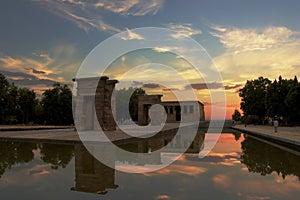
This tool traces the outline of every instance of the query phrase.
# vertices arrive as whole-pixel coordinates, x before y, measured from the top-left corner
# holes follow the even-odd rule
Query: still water
[[[136,174],[120,172],[105,166],[90,155],[82,145],[78,144],[72,145],[5,142],[0,142],[0,199],[6,200],[23,199],[44,199],[70,199],[74,200],[95,199],[151,199],[155,200],[164,199],[182,199],[186,200],[193,199],[297,199],[300,195],[300,158],[299,153],[286,151],[265,143],[243,134],[222,134],[213,150],[205,158],[199,159],[198,154],[191,149],[171,165],[158,171],[142,174]],[[122,148],[131,150],[139,149],[137,144],[126,144]],[[120,161],[116,157],[117,162],[127,164],[136,160]],[[147,151],[147,146],[143,146],[143,150]],[[138,166],[132,166],[132,171]],[[194,148],[200,147],[194,144]]]

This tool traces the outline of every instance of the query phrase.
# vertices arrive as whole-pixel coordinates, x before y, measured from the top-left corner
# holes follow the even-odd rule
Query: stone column
[[[102,129],[102,130],[107,131],[116,130],[116,123],[113,116],[113,111],[112,102],[115,102],[114,98],[112,95],[115,85],[119,81],[115,80],[109,80],[109,78],[105,76],[101,76],[99,81],[98,84],[97,91],[96,89],[95,104],[96,112],[98,121]]]

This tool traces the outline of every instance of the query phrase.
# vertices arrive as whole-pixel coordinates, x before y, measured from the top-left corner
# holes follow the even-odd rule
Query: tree
[[[255,123],[262,120],[267,118],[272,119],[276,118],[283,121],[286,124],[290,123],[295,124],[300,124],[300,107],[298,102],[300,101],[300,85],[298,81],[296,76],[292,79],[283,79],[280,75],[278,80],[271,82],[267,79],[260,77],[255,80],[247,81],[246,85],[240,91],[240,96],[242,97],[241,108],[244,112],[244,118],[247,123]]]
[[[35,113],[34,112],[35,108],[34,108],[37,101],[36,99],[36,95],[34,91],[27,88],[19,88],[13,84],[15,83],[10,84],[2,74],[0,74],[0,115],[1,113],[0,122],[1,124],[5,124],[28,123],[30,120],[34,120]]]
[[[14,124],[18,122],[17,117],[18,113],[20,110],[20,108],[18,104],[18,97],[19,99],[18,92],[18,87],[13,84],[12,84],[10,85],[9,85],[6,96],[7,104],[6,102],[6,107],[4,108],[5,112],[4,117],[6,125],[7,124]]]
[[[236,121],[240,121],[241,119],[241,112],[240,114],[239,110],[235,109],[233,115],[232,116],[232,120]]]
[[[67,85],[62,86],[58,83],[54,84],[52,89],[49,89],[44,92],[43,95],[41,103],[43,108],[44,114],[44,120],[45,120],[47,124],[60,125],[68,125],[73,124],[72,103],[72,93],[70,89]]]
[[[35,101],[34,113],[35,115],[34,114],[35,119],[34,121],[38,124],[43,124],[44,122],[44,115],[43,106],[41,102],[41,100],[40,102],[37,98]]]
[[[129,109],[130,115],[133,121],[138,121],[138,96],[141,94],[145,94],[145,91],[141,88],[136,88],[131,96],[129,104]]]
[[[35,111],[35,107],[37,103],[36,99],[36,95],[34,91],[27,88],[21,88],[19,89],[18,90],[18,105],[20,110],[21,116],[21,120],[23,124],[27,124],[29,121],[34,119]]]
[[[267,110],[266,117],[272,119],[276,118],[281,119],[285,122],[286,125],[288,123],[288,119],[290,114],[288,105],[285,103],[285,99],[286,99],[290,90],[293,87],[294,83],[293,85],[294,80],[290,79],[291,80],[283,79],[280,75],[278,81],[276,80],[268,86],[266,95],[265,104]],[[297,78],[295,77],[296,82],[297,82]]]
[[[266,109],[266,113],[267,117],[269,117],[273,118],[280,115],[280,110],[282,102],[280,98],[279,92],[279,85],[277,82],[277,80],[276,80],[272,83],[271,83],[267,89],[265,103]]]
[[[300,103],[299,105],[300,99],[300,85],[297,79],[297,77],[295,77],[292,85],[286,97],[284,102],[287,107],[288,112],[289,120],[291,123],[300,123]]]
[[[293,84],[293,80],[291,78],[290,80],[282,79],[281,75],[280,77],[279,75],[278,88],[278,95],[277,95],[279,99],[280,105],[278,114],[281,118],[282,117],[286,125],[288,122],[288,117],[289,113],[288,112],[288,108],[286,104],[285,103],[285,99],[287,96],[289,91]],[[297,77],[294,78],[297,80]]]
[[[269,79],[261,77],[258,78],[258,79],[247,81],[245,86],[241,89],[239,91],[239,95],[242,99],[241,100],[241,108],[243,111],[245,116],[257,116],[260,122],[264,123],[264,119],[266,115],[267,111],[265,104],[265,99],[267,91],[267,89],[271,83]]]
[[[138,95],[141,94],[145,94],[145,92],[143,89],[139,88],[133,88],[131,87],[127,89],[125,88],[121,89],[116,92],[116,117],[118,121],[121,121],[131,119],[134,121],[137,121],[138,119]],[[129,106],[128,104],[129,101]]]
[[[10,84],[7,80],[4,75],[0,74],[0,124],[14,124],[21,123],[26,124],[32,122],[44,123],[44,121],[49,124],[62,125],[66,125],[73,124],[72,103],[72,93],[67,85],[62,86],[58,83],[54,85],[52,89],[46,90],[43,94],[41,103],[36,97],[36,93],[34,91],[27,88],[19,88],[13,84],[15,83]]]
[[[5,77],[4,75],[0,74],[0,123],[3,124],[5,123],[5,118],[7,110],[7,102],[8,104],[7,95],[9,87],[9,83]]]

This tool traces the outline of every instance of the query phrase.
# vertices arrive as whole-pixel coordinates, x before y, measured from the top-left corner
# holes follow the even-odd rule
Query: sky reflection
[[[299,169],[300,157],[261,142],[247,136],[230,134],[222,134],[218,142],[211,152],[205,158],[199,159],[198,154],[192,153],[185,154],[171,165],[155,172],[142,174],[130,174],[116,171],[95,160],[81,145],[71,145],[67,146],[32,144],[15,143],[12,148],[1,151],[0,167],[6,167],[0,179],[0,199],[55,199],[142,199],[218,199],[296,199],[300,193]],[[5,143],[1,143],[1,147],[5,147]],[[56,151],[63,148],[65,151]],[[131,165],[124,165],[125,168]]]

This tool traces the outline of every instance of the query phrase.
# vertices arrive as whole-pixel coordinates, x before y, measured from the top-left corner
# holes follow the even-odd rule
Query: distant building
[[[147,125],[150,121],[149,115],[148,112],[152,105],[158,104],[163,106],[166,112],[167,116],[166,122],[168,123],[175,122],[181,122],[179,121],[188,122],[192,122],[203,121],[205,120],[204,105],[204,104],[199,101],[161,101],[161,99],[162,95],[150,95],[142,94],[144,95],[139,95],[138,102],[138,124],[141,125]],[[157,119],[153,119],[151,120],[155,120]]]

